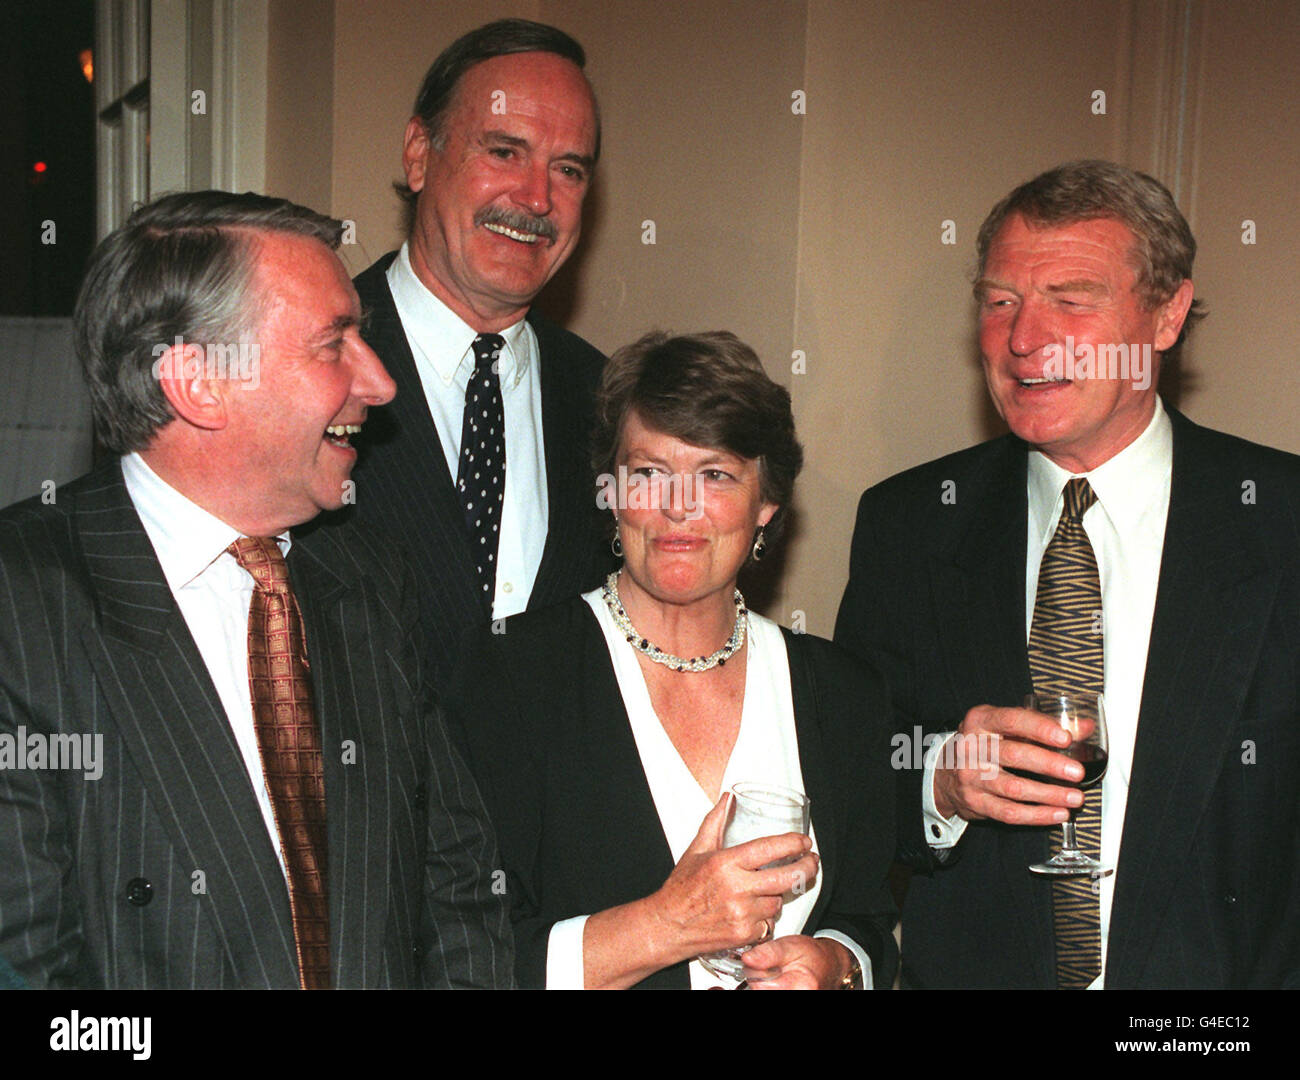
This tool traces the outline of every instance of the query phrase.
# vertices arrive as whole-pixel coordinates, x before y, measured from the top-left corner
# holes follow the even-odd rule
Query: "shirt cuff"
[[[861,968],[862,974],[862,989],[869,990],[874,988],[871,960],[865,950],[848,936],[833,929],[826,929],[815,932],[813,938],[825,938],[838,942],[849,950],[854,956]]]
[[[585,990],[583,942],[586,921],[590,917],[585,915],[559,921],[553,925],[549,933],[546,966],[546,990]]]
[[[938,759],[948,741],[958,733],[953,732],[943,739],[934,739],[925,754],[922,782],[922,801],[924,832],[929,846],[933,849],[942,850],[954,847],[962,836],[968,823],[957,814],[948,819],[941,816],[936,806],[934,796],[934,776]]]

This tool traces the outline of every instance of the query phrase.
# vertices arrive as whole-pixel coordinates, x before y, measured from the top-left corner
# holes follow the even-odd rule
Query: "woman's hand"
[[[589,988],[619,988],[633,985],[654,972],[699,955],[758,942],[771,931],[782,908],[782,895],[797,888],[804,888],[815,878],[819,861],[808,837],[792,833],[759,839],[729,849],[720,847],[732,796],[726,794],[705,817],[693,841],[661,888],[646,898],[593,914],[586,923],[583,940],[585,985]],[[788,865],[764,870],[758,868],[793,856],[797,860]]]
[[[807,887],[817,873],[818,861],[808,837],[794,833],[762,838],[729,848],[721,847],[731,796],[725,795],[704,819],[694,839],[663,886],[649,899],[660,925],[665,947],[675,954],[669,962],[758,942],[770,933],[782,908],[782,894]],[[771,863],[797,856],[796,861],[784,866],[762,869]]]
[[[818,938],[802,935],[789,935],[755,947],[742,955],[749,989],[837,989],[852,968],[855,958],[844,945],[829,938]]]

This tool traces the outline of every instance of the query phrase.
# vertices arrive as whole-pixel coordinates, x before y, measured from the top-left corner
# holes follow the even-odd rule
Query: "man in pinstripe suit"
[[[281,200],[205,191],[169,196],[139,210],[93,254],[76,313],[77,349],[91,387],[98,437],[118,457],[53,495],[0,512],[0,952],[32,987],[294,987],[304,983],[289,840],[276,827],[283,796],[269,796],[250,698],[248,650],[253,579],[229,548],[243,535],[284,551],[302,625],[323,778],[330,987],[509,986],[512,950],[503,903],[492,887],[496,850],[476,788],[445,735],[430,696],[410,572],[360,528],[330,528],[302,541],[288,530],[350,497],[353,435],[370,407],[391,399],[394,384],[358,333],[359,302],[335,254],[341,223]],[[94,770],[56,769],[39,752],[64,737],[85,735],[98,750]]]

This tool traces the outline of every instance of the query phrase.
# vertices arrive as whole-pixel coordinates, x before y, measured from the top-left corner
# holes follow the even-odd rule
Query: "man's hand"
[[[1083,766],[1057,750],[1070,746],[1071,736],[1052,719],[1032,710],[981,705],[969,710],[957,732],[939,754],[934,775],[935,806],[944,818],[956,814],[968,821],[988,818],[1010,824],[1052,826],[1068,819],[1068,808],[1081,806],[1084,794],[1079,789],[1031,780],[1005,771],[1009,768],[1043,776],[1052,776],[1071,783],[1082,780]]]

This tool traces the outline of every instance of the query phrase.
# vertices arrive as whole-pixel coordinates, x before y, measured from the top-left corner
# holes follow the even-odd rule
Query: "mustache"
[[[557,239],[557,230],[555,224],[547,217],[537,217],[518,211],[514,211],[501,207],[489,207],[475,213],[474,224],[478,226],[494,224],[508,228],[518,232],[533,234],[553,242]]]

